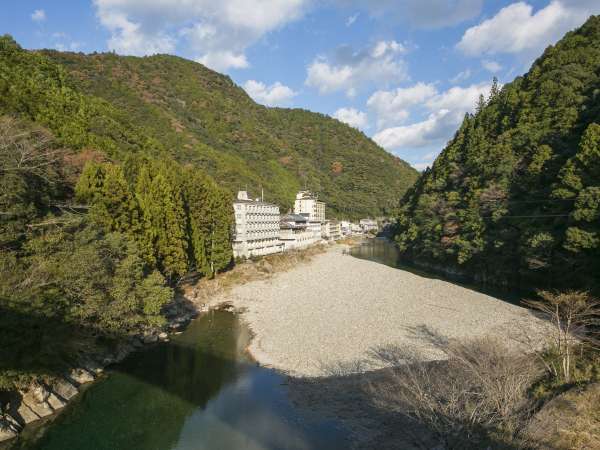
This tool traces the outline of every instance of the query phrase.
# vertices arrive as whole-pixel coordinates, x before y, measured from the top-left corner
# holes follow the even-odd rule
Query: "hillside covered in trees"
[[[600,17],[594,15],[579,29],[569,33],[554,46],[548,48],[525,75],[500,88],[495,85],[488,100],[481,98],[476,113],[467,115],[454,137],[433,164],[403,198],[396,234],[396,239],[405,257],[419,264],[452,272],[458,272],[488,283],[525,287],[544,286],[598,289],[600,269]]]
[[[65,82],[78,91],[105,101],[127,117],[130,125],[158,145],[174,159],[203,168],[220,184],[234,192],[242,188],[257,193],[263,188],[267,200],[273,201],[285,208],[290,206],[297,191],[305,186],[317,193],[328,205],[330,216],[362,217],[389,214],[397,208],[398,199],[417,178],[417,172],[401,160],[384,151],[361,132],[327,116],[298,109],[267,108],[253,102],[244,91],[233,83],[229,77],[216,73],[199,64],[175,56],[159,55],[142,58],[120,56],[108,53],[88,55],[45,51],[44,55],[65,69]]]

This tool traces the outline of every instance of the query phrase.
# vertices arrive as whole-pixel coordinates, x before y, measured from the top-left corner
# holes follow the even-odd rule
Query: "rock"
[[[131,339],[131,344],[135,349],[140,348],[143,346],[143,342],[142,337],[138,336],[135,336],[135,337]]]
[[[76,387],[68,381],[64,379],[57,381],[52,388],[53,392],[63,399],[67,401],[74,397],[74,396],[78,394],[78,391]]]
[[[41,385],[37,385],[30,391],[33,397],[37,403],[42,403],[46,401],[50,395],[50,392],[45,386]]]
[[[74,368],[69,373],[68,378],[74,382],[78,385],[82,385],[83,384],[88,383],[94,380],[94,376],[90,372],[85,369],[81,368]]]
[[[22,402],[32,410],[37,416],[42,417],[50,416],[53,412],[53,410],[47,402],[38,402],[32,390],[24,394],[23,393]]]
[[[162,341],[164,341],[168,339],[168,334],[165,332],[161,332],[160,334],[159,332],[158,338]]]
[[[61,399],[51,392],[47,400],[48,404],[52,407],[53,410],[57,410],[62,408],[66,406],[66,402]]]
[[[7,418],[0,416],[0,442],[8,440],[13,438],[17,436],[18,430],[11,421],[7,420]]]
[[[143,340],[144,344],[149,344],[156,343],[158,340],[158,336],[153,334],[146,334],[148,335],[144,335]]]
[[[118,348],[117,352],[115,356],[116,361],[119,362],[126,358],[127,356],[135,350],[135,346],[129,343],[122,343]]]
[[[30,408],[22,402],[17,410],[17,413],[21,419],[20,422],[24,425],[40,419],[40,417]]]
[[[93,374],[97,375],[101,374],[104,370],[102,366],[95,361],[91,360],[86,360],[83,366],[87,371]]]

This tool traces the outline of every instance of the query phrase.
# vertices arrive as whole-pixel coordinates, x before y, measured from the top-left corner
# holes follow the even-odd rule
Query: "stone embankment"
[[[27,424],[46,418],[58,412],[66,406],[68,402],[78,395],[82,387],[100,377],[107,366],[121,361],[132,352],[145,346],[169,340],[169,333],[180,333],[198,313],[197,308],[183,298],[179,298],[164,312],[168,323],[161,329],[151,329],[122,341],[115,349],[98,351],[83,356],[78,366],[69,370],[59,377],[53,376],[49,382],[38,381],[23,389],[11,392],[6,403],[0,405],[0,442],[16,437]]]

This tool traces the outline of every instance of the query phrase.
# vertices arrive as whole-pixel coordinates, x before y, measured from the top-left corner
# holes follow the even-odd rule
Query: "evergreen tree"
[[[168,181],[162,173],[158,173],[152,180],[148,195],[146,208],[144,212],[146,219],[150,222],[153,234],[156,238],[155,243],[158,266],[168,279],[173,280],[187,272],[187,244],[185,232],[186,220],[181,196]]]

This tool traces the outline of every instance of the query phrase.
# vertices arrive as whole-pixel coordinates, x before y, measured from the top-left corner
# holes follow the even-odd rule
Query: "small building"
[[[267,255],[280,252],[284,250],[284,246],[279,240],[279,233],[280,215],[279,206],[265,202],[259,199],[255,200],[250,199],[246,191],[239,191],[237,197],[234,202],[235,224],[234,236],[232,245],[234,254],[234,257],[247,257]]]
[[[345,221],[343,220],[339,222],[340,226],[341,232],[343,236],[347,236],[351,234],[352,232],[351,225],[352,225],[350,221]]]
[[[300,191],[296,196],[294,207],[294,214],[300,214],[307,215],[309,222],[325,222],[325,203],[321,201],[309,191]]]
[[[342,239],[342,234],[341,223],[336,220],[332,220],[328,222],[328,239],[331,240],[336,241]]]
[[[361,229],[364,233],[373,232],[377,232],[378,230],[378,225],[377,221],[369,218],[365,219],[361,219],[359,224]]]
[[[363,231],[362,227],[358,224],[354,223],[350,223],[350,228],[351,234],[361,234]]]
[[[316,243],[314,232],[309,226],[308,218],[303,215],[293,214],[288,214],[281,217],[279,226],[280,226],[279,240],[283,245],[285,251],[296,249],[301,249],[306,248]]]

